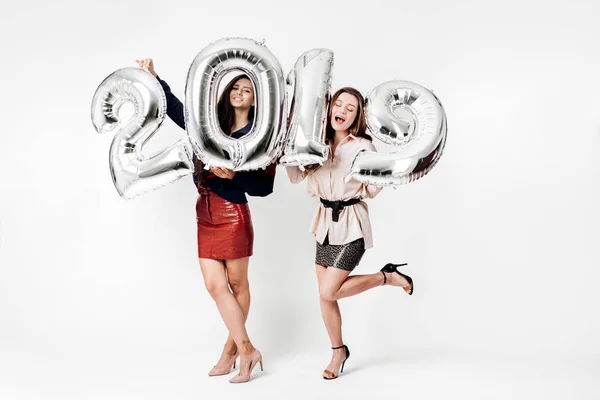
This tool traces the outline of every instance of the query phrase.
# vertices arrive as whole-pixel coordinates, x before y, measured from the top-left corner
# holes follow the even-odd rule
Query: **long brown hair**
[[[331,120],[333,105],[342,93],[347,93],[357,98],[358,102],[358,106],[355,119],[349,129],[349,133],[355,136],[364,138],[372,142],[372,137],[366,133],[367,127],[364,106],[365,101],[363,96],[357,89],[350,87],[344,87],[335,92],[331,100],[328,114],[326,130],[326,143],[332,143],[335,135],[335,131],[331,124]]]
[[[245,78],[252,82],[248,76],[243,73],[235,78],[226,86],[217,103],[217,112],[220,126],[224,133],[230,135],[235,122],[235,112],[234,108],[231,104],[230,98],[230,94],[233,89],[233,86],[240,80]],[[255,111],[255,107],[251,106],[248,113],[248,120],[251,121],[254,119]]]

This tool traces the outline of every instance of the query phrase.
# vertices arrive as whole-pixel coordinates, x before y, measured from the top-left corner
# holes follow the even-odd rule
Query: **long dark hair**
[[[235,78],[226,86],[217,103],[217,112],[220,126],[224,133],[231,134],[231,130],[235,123],[235,112],[234,108],[231,104],[230,98],[230,94],[233,89],[233,86],[241,79],[247,79],[252,82],[248,76],[243,73]],[[248,113],[248,120],[251,121],[254,119],[255,111],[255,107],[251,106]]]
[[[372,142],[372,137],[366,133],[367,127],[364,106],[365,101],[363,96],[357,89],[350,87],[344,87],[335,92],[331,100],[328,114],[326,130],[326,142],[330,144],[332,143],[335,136],[335,131],[331,124],[331,119],[333,106],[342,93],[347,93],[357,98],[358,102],[356,117],[349,129],[349,133],[355,136],[364,138]]]

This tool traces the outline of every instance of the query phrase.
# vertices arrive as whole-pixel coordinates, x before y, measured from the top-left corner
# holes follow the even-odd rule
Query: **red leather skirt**
[[[196,204],[198,251],[198,257],[219,260],[231,260],[251,256],[253,252],[254,232],[248,204],[237,204],[226,200],[209,190],[202,190]]]

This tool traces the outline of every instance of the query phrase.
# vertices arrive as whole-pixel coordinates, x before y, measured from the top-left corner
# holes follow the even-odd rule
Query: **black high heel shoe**
[[[346,353],[346,357],[342,363],[340,371],[341,374],[343,371],[346,360],[349,358],[350,354],[349,348],[345,345],[341,345],[343,346],[336,347],[332,347],[333,350],[344,348],[345,348]],[[331,371],[325,369],[324,373],[328,374],[332,377],[327,377],[323,376],[324,379],[329,380],[335,379],[339,376],[337,375]]]
[[[385,273],[393,273],[393,272],[397,273],[403,277],[407,280],[410,286],[410,293],[406,288],[402,288],[410,295],[412,295],[414,291],[414,286],[413,281],[411,277],[402,273],[398,271],[398,267],[407,265],[407,263],[400,264],[396,264],[388,263],[380,270],[383,273],[384,277],[384,281],[383,285],[385,285],[387,281],[387,276],[386,278]]]

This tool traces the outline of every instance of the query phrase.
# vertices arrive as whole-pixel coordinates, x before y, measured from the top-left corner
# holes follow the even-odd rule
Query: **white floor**
[[[0,359],[0,400],[39,399],[179,399],[236,399],[339,398],[376,399],[380,398],[409,399],[545,399],[600,399],[600,356],[519,355],[457,354],[447,351],[433,351],[395,350],[394,354],[371,356],[355,348],[343,374],[335,381],[325,381],[320,378],[320,371],[325,367],[327,355],[313,353],[295,354],[291,348],[287,354],[273,354],[263,351],[265,372],[256,371],[250,384],[234,385],[227,383],[228,377],[208,378],[206,374],[212,361],[191,352],[150,351],[143,355],[123,353],[119,356],[107,352],[55,353],[37,354],[20,351],[6,354]]]

